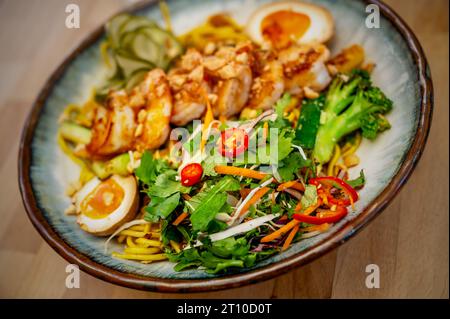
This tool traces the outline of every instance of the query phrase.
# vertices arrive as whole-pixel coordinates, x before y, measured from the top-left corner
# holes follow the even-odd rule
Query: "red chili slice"
[[[181,181],[182,185],[187,186],[192,186],[196,184],[201,180],[203,172],[202,166],[200,164],[196,163],[192,163],[187,165],[182,169],[181,174]]]
[[[343,190],[343,192],[347,194],[348,198],[337,198],[328,192],[327,195],[329,203],[342,206],[346,206],[350,205],[358,200],[358,194],[355,189],[354,189],[344,181],[336,177],[329,176],[325,177],[321,177],[313,178],[309,179],[309,183],[317,186],[321,184],[329,186],[337,186]]]
[[[293,218],[299,221],[310,224],[318,225],[326,223],[335,223],[337,222],[346,216],[348,212],[347,208],[343,206],[337,206],[335,211],[327,210],[326,212],[327,216],[321,217],[317,216],[313,216],[302,214],[295,214],[294,213]]]
[[[222,132],[218,147],[220,152],[222,156],[231,157],[236,157],[244,152],[248,149],[249,139],[248,135],[245,130],[237,128],[231,128],[233,129],[228,129]]]

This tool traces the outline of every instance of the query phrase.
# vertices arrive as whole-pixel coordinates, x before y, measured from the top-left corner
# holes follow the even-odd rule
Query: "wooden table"
[[[80,289],[66,289],[65,283],[67,263],[42,240],[29,221],[22,205],[17,183],[17,160],[19,136],[26,116],[43,83],[64,57],[82,39],[109,16],[131,2],[123,0],[72,0],[81,7],[81,29],[64,28],[66,1],[0,0],[0,137],[0,211],[0,297],[87,298],[250,298],[375,298],[422,297],[448,298],[449,206],[449,150],[448,43],[448,0],[387,1],[407,22],[416,33],[425,50],[431,66],[435,88],[435,112],[430,136],[424,155],[412,177],[391,205],[372,223],[346,244],[308,265],[269,281],[246,287],[220,292],[185,295],[171,295],[145,292],[119,287],[102,281],[82,273]],[[368,290],[365,285],[365,266],[372,263],[379,265],[381,272],[381,288]]]

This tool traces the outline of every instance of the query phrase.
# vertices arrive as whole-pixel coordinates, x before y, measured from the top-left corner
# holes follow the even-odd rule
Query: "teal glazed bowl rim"
[[[94,261],[71,246],[63,240],[49,223],[38,204],[33,190],[30,175],[32,152],[31,143],[45,102],[54,86],[64,73],[67,67],[74,59],[103,35],[103,26],[99,27],[77,46],[75,50],[66,58],[48,79],[34,103],[24,126],[20,143],[18,162],[19,187],[26,211],[33,225],[41,235],[54,250],[69,262],[78,265],[83,271],[108,282],[132,288],[150,291],[180,293],[210,291],[233,288],[266,280],[282,274],[296,267],[304,265],[321,256],[345,242],[357,233],[380,213],[394,198],[413,172],[424,150],[431,124],[433,109],[433,88],[430,71],[423,49],[413,32],[407,25],[389,6],[378,0],[362,0],[365,4],[377,4],[384,18],[390,21],[394,27],[403,38],[417,67],[418,72],[417,76],[421,99],[416,122],[416,131],[412,142],[398,171],[382,192],[355,218],[349,221],[329,237],[322,240],[307,249],[283,260],[246,272],[209,279],[168,279],[142,276],[115,270]],[[128,8],[123,12],[135,12],[158,2],[151,0],[141,2]]]

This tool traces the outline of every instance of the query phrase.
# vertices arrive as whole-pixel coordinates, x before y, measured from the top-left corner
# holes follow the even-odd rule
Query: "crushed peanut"
[[[134,135],[136,137],[138,137],[142,135],[144,126],[143,125],[141,122],[137,127]]]
[[[305,87],[303,88],[305,96],[310,99],[315,99],[319,97],[319,93],[318,93],[310,88],[309,87]]]

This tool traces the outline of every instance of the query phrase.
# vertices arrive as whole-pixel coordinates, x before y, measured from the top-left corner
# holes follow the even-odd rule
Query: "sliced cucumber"
[[[148,69],[148,70],[154,67],[151,63],[141,60],[135,58],[131,56],[128,52],[119,50],[116,54],[116,58],[117,62],[121,69],[125,78],[129,78],[136,70],[143,69]]]
[[[125,84],[125,81],[120,79],[114,78],[109,80],[103,85],[103,86],[97,89],[96,90],[95,95],[95,99],[98,101],[103,101],[111,90],[119,90],[123,88]]]
[[[93,161],[90,168],[97,177],[101,179],[104,179],[110,176],[110,174],[107,170],[107,167],[106,162],[100,161]]]
[[[161,60],[163,53],[158,45],[147,35],[143,33],[138,33],[134,38],[132,45],[132,49],[135,56],[146,61],[149,61],[157,66]]]
[[[65,121],[61,124],[60,128],[60,132],[63,138],[69,141],[79,144],[87,144],[90,142],[91,138],[91,130],[85,127],[78,125],[77,124]]]
[[[108,59],[108,66],[107,72],[106,74],[107,78],[111,78],[115,77],[118,71],[118,66],[116,61],[114,57],[114,53],[112,49],[111,50],[110,48],[105,50],[105,58]]]
[[[106,30],[111,43],[114,47],[119,47],[120,33],[121,26],[129,20],[132,19],[132,16],[128,14],[119,14],[107,22],[106,26]]]
[[[146,75],[149,71],[148,69],[141,69],[137,70],[128,78],[126,82],[127,82],[126,86],[126,90],[130,90],[143,81]]]
[[[121,25],[119,29],[119,35],[121,36],[129,32],[133,32],[138,29],[142,27],[156,27],[156,23],[144,17],[137,16],[133,16],[124,23],[122,24]]]
[[[130,174],[128,170],[128,165],[130,161],[130,157],[128,153],[124,153],[122,154],[117,156],[111,159],[107,164],[107,171],[111,173],[112,174],[116,174],[120,175],[125,176]]]
[[[106,30],[108,34],[108,51],[104,55],[105,59],[114,62],[114,66],[108,76],[109,79],[105,86],[99,89],[96,94],[97,99],[101,100],[112,90],[125,88],[129,89],[135,86],[143,79],[146,72],[156,67],[167,69],[172,61],[183,52],[183,48],[181,44],[173,34],[167,31],[160,29],[155,22],[142,16],[134,16],[127,14],[120,14],[111,19],[106,25]]]
[[[141,32],[144,32],[156,43],[161,46],[162,50],[169,59],[173,59],[179,55],[183,52],[183,48],[180,42],[169,32],[163,30],[157,27],[150,28],[146,28]]]
[[[120,48],[123,50],[127,50],[127,51],[131,50],[134,39],[138,33],[139,32],[133,31],[132,32],[128,32],[122,35],[120,39]]]
[[[91,167],[91,168],[95,175],[101,179],[104,179],[114,174],[125,176],[131,175],[128,169],[128,165],[130,161],[129,153],[124,153],[115,157],[108,161],[93,161]]]

